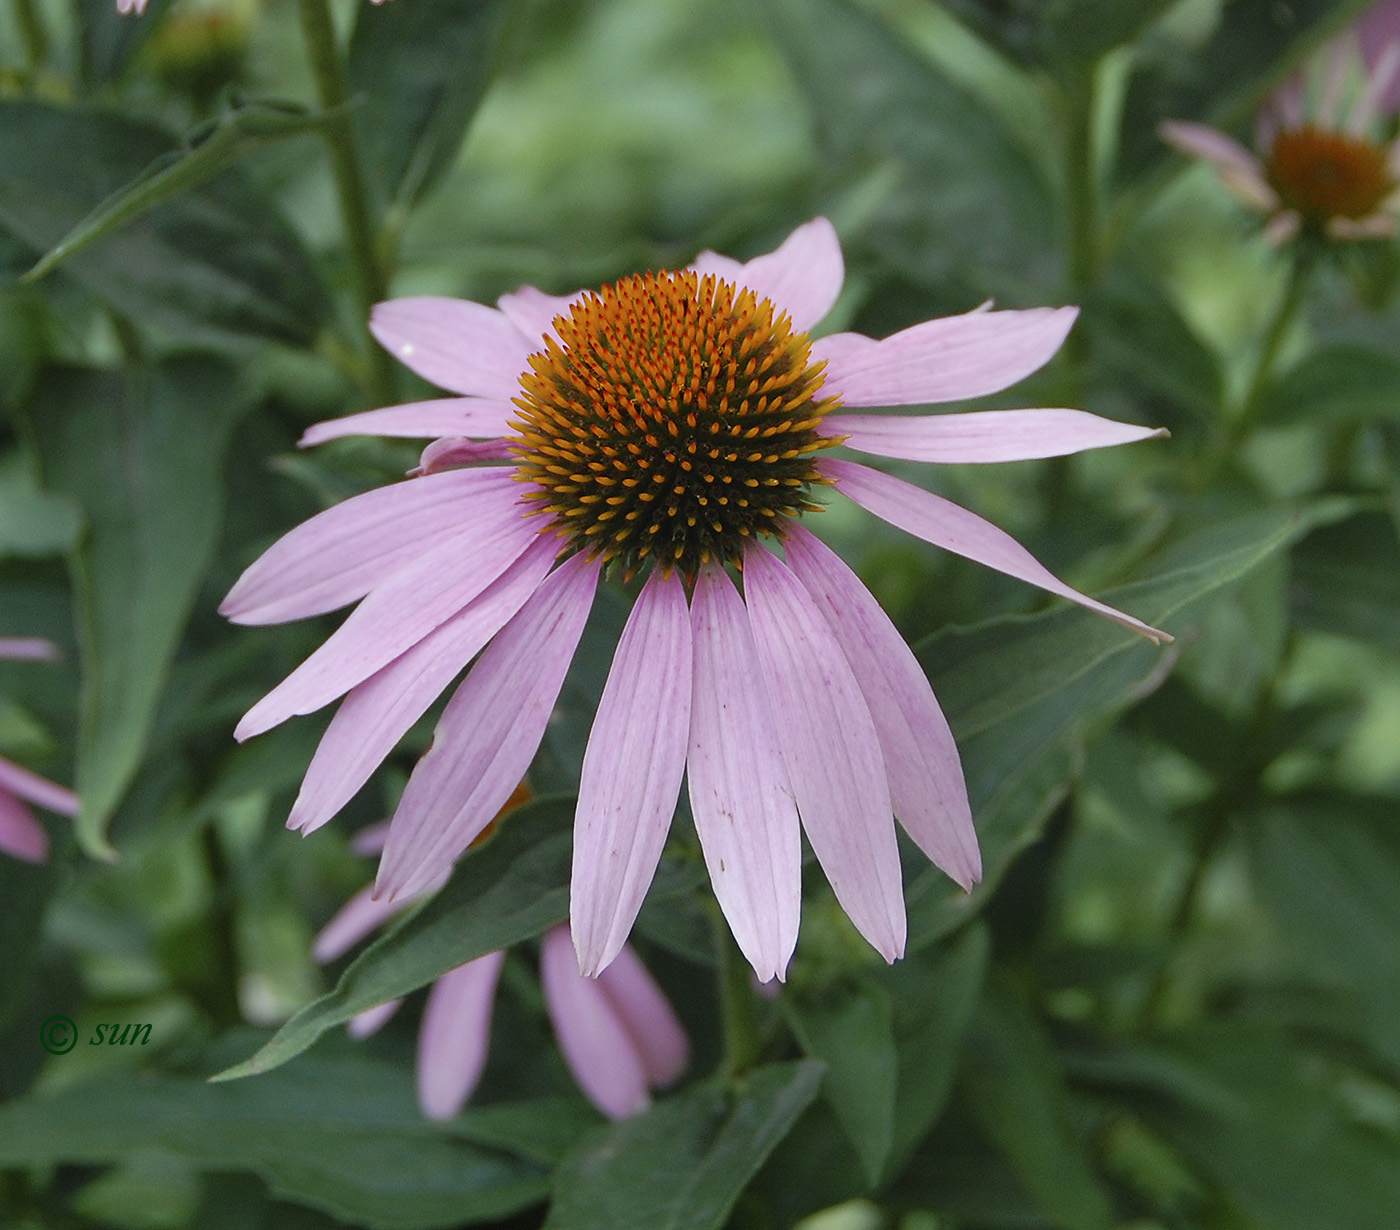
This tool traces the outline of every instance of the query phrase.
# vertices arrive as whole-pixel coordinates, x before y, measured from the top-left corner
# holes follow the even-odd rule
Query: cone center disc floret
[[[738,564],[746,538],[765,533],[781,536],[785,518],[816,508],[808,499],[810,485],[824,481],[814,469],[814,454],[840,440],[821,435],[822,418],[839,403],[835,398],[819,399],[825,364],[811,362],[811,340],[768,300],[713,276],[682,271],[632,275],[581,298],[555,326],[519,381],[517,474],[534,487],[527,495],[567,539],[568,549],[620,566],[628,576],[646,563],[680,570],[689,580],[709,560]]]
[[[1385,151],[1363,140],[1336,133],[1307,127],[1278,133],[1267,162],[1267,176],[1282,200],[1308,221],[1323,224],[1333,217],[1361,220],[1379,211],[1395,186],[1387,166]]]

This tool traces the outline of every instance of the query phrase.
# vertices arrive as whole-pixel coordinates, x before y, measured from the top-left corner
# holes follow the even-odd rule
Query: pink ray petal
[[[642,1063],[647,1083],[654,1088],[664,1087],[678,1079],[688,1065],[690,1057],[689,1040],[666,996],[631,947],[624,945],[613,962],[598,975],[597,982],[630,1037]]]
[[[835,228],[825,217],[819,217],[796,228],[777,250],[744,263],[710,251],[702,252],[689,267],[702,275],[711,274],[754,291],[759,297],[768,299],[779,309],[788,313],[796,330],[807,332],[828,313],[839,295],[844,279],[844,262]]]
[[[837,333],[813,342],[812,359],[828,362],[823,396],[838,395],[847,406],[878,406],[944,402],[981,396],[1007,388],[1043,366],[1058,350],[1078,315],[1077,307],[1001,311],[978,310],[960,315],[926,321],[878,341],[855,333]]]
[[[570,897],[571,925],[581,973],[592,977],[608,965],[622,948],[655,872],[674,811],[684,771],[691,698],[691,628],[681,576],[654,569],[635,603],[621,637],[593,723],[583,761],[576,814]]]
[[[979,516],[939,496],[894,477],[853,462],[823,458],[817,469],[836,482],[840,491],[873,514],[919,538],[1065,598],[1116,621],[1155,642],[1172,641],[1172,636],[1076,591],[1055,577],[1012,537]]]
[[[1400,4],[1395,0],[1385,0],[1371,6],[1357,22],[1356,30],[1364,60],[1374,78],[1377,65],[1387,49],[1400,41]],[[1400,101],[1400,77],[1390,79],[1386,88],[1378,93],[1375,106],[1380,115],[1392,115]]]
[[[382,853],[392,821],[386,819],[364,827],[354,834],[350,842],[350,848],[353,853],[365,856],[373,856]]]
[[[848,437],[842,442],[848,447],[876,455],[936,463],[1005,462],[1062,456],[1169,434],[1165,429],[1154,429],[1115,421],[1073,409],[1029,409],[912,416],[861,414],[833,414],[823,419],[823,432]]]
[[[1264,238],[1269,245],[1276,248],[1288,243],[1299,234],[1302,228],[1301,216],[1295,211],[1289,210],[1279,213],[1270,219],[1264,230]]]
[[[763,682],[775,718],[777,735],[804,829],[840,904],[860,932],[888,962],[903,954],[906,930],[901,870],[885,768],[874,723],[851,668],[817,605],[793,573],[761,545],[751,543],[744,555],[745,600]]]
[[[403,1001],[396,998],[365,1010],[353,1016],[346,1024],[347,1033],[352,1039],[360,1040],[368,1037],[379,1031],[395,1014],[401,1006]]]
[[[0,637],[0,659],[31,661],[55,661],[61,657],[61,650],[56,643],[46,638],[36,637]]]
[[[519,377],[528,367],[527,360],[534,348],[505,314],[483,304],[446,297],[424,296],[393,299],[376,305],[371,313],[370,330],[383,347],[425,380],[449,391],[479,397],[509,399],[519,393]]]
[[[27,862],[41,864],[47,860],[49,849],[48,835],[43,826],[24,803],[4,790],[0,788],[0,851]]]
[[[372,898],[372,886],[366,886],[360,890],[343,905],[314,938],[311,949],[312,958],[321,965],[335,960],[405,908],[407,903],[390,903]]]
[[[250,709],[235,729],[235,737],[241,741],[265,731],[296,714],[312,713],[370,677],[466,606],[512,564],[539,534],[534,524],[521,516],[514,491],[505,491],[488,513],[479,509],[469,541],[445,542],[402,568],[370,592],[336,631],[280,684]]]
[[[1381,112],[1380,105],[1382,100],[1390,96],[1400,78],[1400,43],[1391,43],[1384,47],[1369,71],[1365,87],[1354,104],[1346,125],[1346,132],[1355,137],[1360,137]]]
[[[797,808],[775,732],[776,724],[763,688],[755,686],[760,670],[743,602],[721,566],[712,563],[701,568],[695,584],[691,610],[694,654],[694,675],[687,769],[691,808],[715,895],[739,946],[761,982],[783,979],[798,937],[801,899],[801,844]]]
[[[491,1013],[505,953],[497,950],[440,975],[430,991],[421,1022],[416,1065],[417,1091],[420,1108],[426,1117],[438,1120],[455,1118],[479,1082],[489,1050]]]
[[[507,424],[518,411],[508,400],[462,397],[430,400],[377,409],[320,422],[306,429],[298,443],[303,448],[318,445],[332,439],[361,435],[414,439],[453,436],[476,438],[495,438],[507,433]]]
[[[48,780],[3,758],[0,758],[0,792],[7,792],[60,815],[75,816],[80,809],[80,799],[73,791]]]
[[[878,603],[840,557],[812,534],[799,527],[790,527],[785,540],[786,562],[826,618],[853,671],[872,716],[884,760],[894,813],[922,851],[966,890],[981,879],[981,861],[960,760],[954,739],[927,679],[912,652]]]
[[[469,846],[498,813],[524,775],[539,744],[586,622],[599,574],[599,563],[575,554],[554,570],[517,614],[492,641],[444,709],[428,752],[420,759],[400,799],[380,866],[376,891],[398,900],[416,893]]]
[[[535,350],[543,350],[544,337],[557,336],[553,323],[556,317],[569,317],[572,305],[582,299],[587,292],[581,289],[570,295],[556,296],[550,295],[531,286],[523,286],[517,291],[501,296],[497,302],[500,311],[507,316]]]
[[[1259,159],[1235,139],[1208,126],[1185,121],[1164,121],[1157,129],[1162,139],[1183,153],[1203,159],[1212,165],[1228,188],[1253,208],[1265,212],[1271,211],[1279,206],[1277,194],[1269,184]]]
[[[459,612],[384,668],[351,690],[342,702],[318,746],[287,821],[287,827],[309,833],[325,824],[355,795],[409,729],[451,681],[523,605],[550,570],[558,548],[554,538],[543,534],[496,580]]]
[[[649,1100],[643,1060],[608,997],[596,981],[579,973],[568,929],[559,927],[547,931],[541,943],[540,966],[544,997],[559,1047],[577,1083],[593,1104],[606,1116],[619,1120],[648,1106]]]
[[[512,460],[519,443],[508,438],[499,438],[476,441],[458,435],[435,440],[423,449],[418,466],[410,472],[410,476],[424,475],[491,462]]]
[[[233,622],[248,624],[278,623],[324,613],[359,599],[391,575],[435,547],[455,539],[469,552],[464,527],[473,524],[481,507],[499,504],[510,492],[518,492],[507,470],[476,470],[434,475],[377,488],[344,501],[307,520],[280,538],[243,572],[218,609]]]

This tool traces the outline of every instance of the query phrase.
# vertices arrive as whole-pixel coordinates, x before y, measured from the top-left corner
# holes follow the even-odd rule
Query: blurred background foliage
[[[60,665],[0,662],[0,753],[81,790],[78,824],[47,818],[55,852],[44,867],[0,860],[0,1223],[17,1227],[734,1227],[740,1230],[1100,1230],[1383,1230],[1400,1207],[1400,325],[1394,243],[1374,240],[1328,254],[1274,356],[1266,337],[1286,289],[1286,262],[1215,178],[1166,149],[1154,125],[1171,116],[1219,124],[1244,138],[1266,92],[1366,5],[1303,0],[424,0],[335,5],[348,102],[337,102],[308,67],[298,7],[284,0],[153,0],[143,18],[119,18],[108,0],[21,0],[0,11],[0,635],[49,635],[66,649]],[[309,717],[238,747],[231,726],[331,625],[232,629],[214,611],[237,573],[282,531],[335,500],[402,475],[416,450],[372,439],[295,452],[305,424],[425,390],[372,355],[364,305],[387,291],[488,299],[527,282],[556,293],[715,249],[747,257],[820,212],[842,233],[849,281],[825,327],[884,333],[994,298],[1004,307],[1081,303],[1081,321],[1055,363],[987,406],[1069,405],[1172,430],[1171,440],[1060,461],[907,473],[991,518],[1068,579],[1175,633],[1166,651],[839,507],[816,519],[918,649],[961,745],[989,874],[968,897],[907,849],[910,955],[885,969],[813,879],[789,986],[755,1003],[763,1054],[738,1072],[723,1047],[710,928],[693,835],[680,824],[636,937],[696,1041],[689,1079],[640,1118],[607,1126],[577,1094],[543,1027],[531,939],[563,915],[570,789],[625,606],[600,601],[533,776],[539,801],[513,815],[437,901],[328,977],[309,959],[310,936],[368,875],[348,836],[387,812],[432,727],[426,719],[337,823],[304,842],[281,825],[324,720]],[[362,1045],[332,1027],[483,950],[512,944],[486,1081],[457,1120],[428,1124],[412,1103],[413,1010]],[[78,1022],[149,1021],[150,1046],[44,1054],[38,1028],[56,1012]],[[362,240],[346,226],[322,135],[352,130],[365,190]],[[44,278],[20,279],[55,244],[83,240]],[[267,1074],[207,1084],[256,1052]]]

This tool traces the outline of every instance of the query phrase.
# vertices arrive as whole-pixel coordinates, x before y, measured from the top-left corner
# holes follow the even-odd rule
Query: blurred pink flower
[[[79,798],[71,791],[0,757],[0,850],[24,861],[42,864],[47,858],[49,849],[48,834],[26,804],[32,803],[62,815],[75,816],[79,809]],[[44,638],[21,638],[0,638],[0,659],[43,661],[57,658],[57,646]]]
[[[710,879],[736,939],[762,981],[783,977],[797,937],[801,887],[800,822],[846,914],[887,961],[903,953],[906,925],[894,816],[928,857],[966,888],[980,878],[980,860],[957,749],[923,671],[871,594],[832,550],[796,523],[817,488],[829,487],[912,534],[1079,603],[1155,640],[1165,635],[1066,586],[1000,529],[929,491],[857,462],[821,455],[839,444],[873,455],[947,464],[1052,457],[1163,434],[1064,408],[912,416],[844,412],[843,407],[914,405],[979,397],[1017,382],[1052,358],[1076,318],[1075,308],[984,311],[924,322],[880,341],[851,332],[808,338],[835,302],[844,278],[835,228],[820,218],[797,229],[777,251],[745,263],[706,251],[685,271],[630,276],[600,291],[555,298],[528,286],[490,306],[445,298],[405,298],[378,305],[370,325],[379,341],[416,373],[460,396],[361,413],[310,428],[303,445],[354,434],[441,438],[427,449],[418,477],[347,500],[285,535],[242,575],[220,609],[249,625],[299,619],[364,600],[322,647],[245,715],[235,734],[242,740],[345,696],[314,757],[287,823],[309,833],[349,801],[408,728],[477,654],[400,799],[380,866],[377,888],[394,900],[418,893],[476,837],[533,759],[583,629],[602,568],[649,572],[617,648],[584,757],[575,828],[570,922],[582,972],[596,975],[620,952],[658,863],[684,774]],[[725,566],[742,571],[741,595]],[[783,561],[761,539],[783,543]]]
[[[664,1088],[679,1077],[689,1062],[689,1041],[666,998],[630,946],[624,946],[613,963],[596,980],[580,975],[566,925],[548,930],[541,940],[540,971],[546,1007],[562,1054],[580,1088],[602,1113],[617,1120],[648,1106],[650,1089]],[[425,1117],[449,1120],[461,1110],[480,1080],[489,1049],[491,1012],[505,953],[498,950],[441,974],[430,990],[421,1022],[417,1058],[417,1096]],[[337,913],[314,940],[312,954],[322,963],[335,959],[408,904],[375,900],[366,888]],[[348,1026],[353,1036],[366,1037],[386,1023],[401,1003],[396,999],[355,1016]],[[383,839],[382,825],[362,834],[356,849],[370,853]],[[442,885],[437,882],[422,895],[429,895]]]
[[[1265,232],[1271,243],[1282,244],[1305,231],[1344,241],[1394,235],[1400,207],[1400,142],[1395,135],[1395,111],[1400,102],[1400,4],[1389,0],[1373,9],[1275,90],[1261,110],[1256,125],[1255,154],[1224,132],[1197,123],[1173,120],[1160,124],[1160,136],[1180,151],[1209,162],[1237,197],[1268,219]]]

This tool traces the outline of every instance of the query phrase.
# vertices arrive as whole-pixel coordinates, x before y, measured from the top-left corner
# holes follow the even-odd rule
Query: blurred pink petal
[[[857,928],[888,962],[903,954],[906,928],[901,872],[885,769],[872,718],[845,657],[811,596],[788,569],[763,546],[753,545],[744,556],[744,594],[763,684],[773,711],[777,736],[805,832],[840,904]]]
[[[819,463],[821,470],[836,482],[840,491],[875,515],[922,539],[1070,600],[1107,617],[1158,643],[1172,639],[1169,635],[1072,589],[1048,571],[1011,537],[982,518],[926,490],[857,463],[825,459]]]
[[[505,952],[492,952],[440,975],[430,991],[421,1022],[417,1060],[417,1091],[420,1108],[426,1117],[441,1120],[455,1117],[475,1088],[484,1069],[490,1042],[490,1018]]]
[[[883,756],[894,813],[922,851],[966,890],[981,879],[981,860],[958,752],[953,737],[922,668],[872,595],[833,551],[805,529],[793,527],[784,541],[788,565],[822,612],[846,656],[871,713]]]
[[[61,815],[76,816],[80,808],[80,800],[74,792],[0,757],[0,792],[5,792]]]
[[[310,447],[333,439],[356,435],[369,435],[403,438],[424,438],[444,436],[460,436],[476,438],[494,438],[505,434],[508,422],[517,411],[508,400],[462,397],[425,401],[353,414],[317,423],[306,429],[299,441],[299,447]]]
[[[0,851],[27,862],[41,864],[47,860],[49,848],[48,836],[42,825],[22,801],[0,788]]]
[[[623,946],[610,966],[598,976],[597,982],[629,1035],[641,1059],[647,1083],[654,1088],[667,1086],[679,1078],[688,1065],[690,1057],[689,1040],[665,995],[630,946]]]
[[[831,414],[823,422],[828,433],[845,436],[845,446],[874,455],[945,464],[1000,462],[1055,457],[1167,435],[1165,429],[1141,427],[1070,409],[1027,409],[912,416],[864,414]]]
[[[440,719],[429,751],[420,759],[402,795],[379,869],[377,891],[398,900],[419,892],[475,839],[495,816],[527,770],[542,737],[588,615],[598,577],[599,566],[576,554],[559,566],[492,641],[449,702]]]
[[[508,400],[518,392],[518,379],[535,347],[503,313],[481,304],[447,297],[427,296],[395,299],[374,306],[369,328],[384,349],[430,383],[459,394]]]
[[[738,944],[761,982],[784,978],[798,936],[801,895],[801,846],[798,816],[765,690],[754,686],[760,670],[743,603],[723,568],[713,563],[702,569],[696,581],[691,610],[694,653],[694,679],[687,767],[690,804],[715,895]]]
[[[813,360],[828,362],[824,395],[837,396],[848,406],[887,406],[962,400],[1000,391],[1039,369],[1056,353],[1077,317],[1078,308],[1042,308],[1017,311],[977,311],[923,322],[878,341],[855,333],[838,333],[813,342]]]
[[[0,637],[0,659],[34,661],[54,661],[60,658],[61,650],[56,643],[46,638],[34,637]]]
[[[356,1014],[346,1024],[347,1034],[357,1040],[371,1036],[382,1028],[395,1014],[402,1005],[402,999],[396,998]]]
[[[685,766],[691,699],[691,631],[684,587],[678,574],[655,570],[642,589],[623,632],[594,719],[583,761],[576,814],[570,898],[571,923],[581,973],[592,975],[607,966],[621,949],[653,878],[676,805]]]

